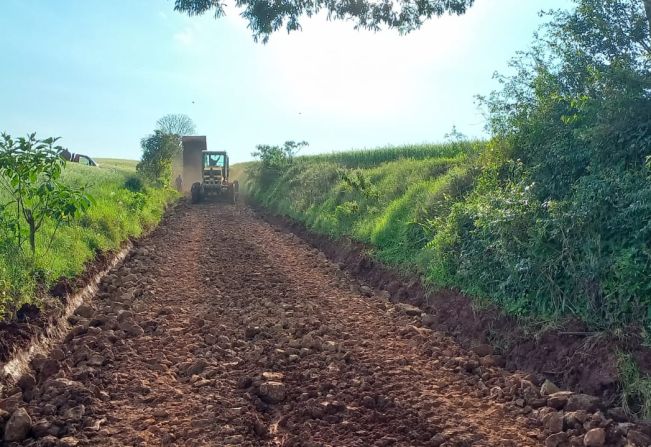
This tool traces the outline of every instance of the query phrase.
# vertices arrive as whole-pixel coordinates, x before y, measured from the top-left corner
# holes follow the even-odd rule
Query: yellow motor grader
[[[201,181],[193,183],[190,190],[192,203],[197,203],[209,197],[225,200],[233,204],[237,201],[239,185],[237,181],[229,182],[229,160],[226,151],[215,151],[201,150],[202,160]]]

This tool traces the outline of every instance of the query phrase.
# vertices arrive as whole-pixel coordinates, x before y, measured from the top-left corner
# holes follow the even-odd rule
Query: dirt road
[[[377,293],[373,294],[339,269],[299,239],[269,226],[246,208],[220,204],[179,205],[155,232],[140,242],[126,262],[107,276],[95,301],[79,309],[68,338],[47,357],[34,360],[34,374],[20,384],[32,423],[28,438],[15,445],[62,446],[86,445],[101,446],[278,446],[542,446],[546,437],[531,407],[500,403],[511,400],[513,390],[523,387],[523,376],[511,375],[464,351],[445,335],[423,328],[414,309],[396,306]]]

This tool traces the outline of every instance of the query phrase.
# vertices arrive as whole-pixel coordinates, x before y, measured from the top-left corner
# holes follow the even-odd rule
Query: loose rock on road
[[[530,405],[505,405],[516,388],[528,383],[523,375],[509,374],[461,348],[445,335],[423,327],[418,312],[406,306],[397,306],[366,288],[360,293],[360,284],[298,238],[268,225],[246,208],[222,204],[181,205],[168,215],[159,228],[140,242],[124,263],[106,276],[95,299],[77,310],[69,336],[49,356],[33,359],[34,372],[21,380],[19,397],[28,402],[20,420],[6,422],[15,437],[6,440],[5,445],[54,446],[448,446],[542,446],[548,436]]]

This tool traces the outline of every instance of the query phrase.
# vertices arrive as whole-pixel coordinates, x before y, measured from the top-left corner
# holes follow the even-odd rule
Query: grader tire
[[[195,204],[200,202],[201,200],[201,184],[198,182],[193,183],[193,184],[191,188],[191,203]]]

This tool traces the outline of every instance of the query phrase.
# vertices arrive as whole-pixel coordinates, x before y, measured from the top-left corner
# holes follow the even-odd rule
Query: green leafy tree
[[[196,131],[194,123],[190,117],[184,114],[167,114],[159,119],[156,124],[158,130],[162,131],[163,133],[176,135],[180,137],[195,134]]]
[[[310,17],[322,11],[326,11],[330,20],[354,20],[356,29],[379,30],[382,26],[397,29],[404,34],[419,28],[427,20],[447,13],[462,15],[474,4],[474,0],[403,0],[399,1],[387,0],[377,1],[361,0],[351,1],[315,0],[311,2],[305,2],[298,0],[287,0],[283,2],[275,2],[268,0],[236,0],[235,5],[242,10],[240,14],[247,21],[256,41],[261,40],[266,43],[272,33],[284,27],[290,32],[301,29],[300,20],[302,16]],[[175,0],[175,10],[193,16],[212,12],[216,18],[224,16],[226,4],[217,0]],[[642,17],[646,22],[647,29],[651,29],[651,0],[628,0],[624,6],[631,6],[635,8],[644,8],[645,15]]]
[[[146,137],[141,140],[141,145],[143,152],[141,160],[137,166],[137,171],[149,180],[160,185],[169,185],[171,180],[172,168],[172,162],[178,155],[181,151],[181,141],[177,135],[164,132],[160,130],[155,130],[154,133]]]
[[[456,143],[467,141],[468,139],[466,135],[457,129],[456,125],[453,125],[451,130],[447,133],[444,135],[444,139],[449,142]]]
[[[73,219],[89,207],[92,199],[85,193],[83,188],[74,188],[63,184],[60,179],[65,160],[59,155],[63,148],[54,145],[56,138],[38,140],[34,134],[15,140],[8,135],[3,133],[0,140],[0,185],[10,198],[9,202],[2,204],[2,214],[5,226],[13,236],[18,247],[22,249],[25,241],[29,241],[29,247],[33,258],[36,251],[38,234],[48,220],[54,222],[54,231],[49,235],[48,250],[60,225]]]
[[[479,189],[463,206],[459,205],[436,231],[436,257],[450,260],[445,269],[454,284],[475,295],[490,297],[515,313],[542,315],[576,315],[595,326],[607,327],[632,323],[643,325],[651,332],[651,283],[645,279],[651,276],[651,186],[645,164],[651,153],[651,40],[645,7],[642,0],[575,0],[575,9],[548,12],[549,22],[538,34],[533,48],[517,57],[512,64],[513,74],[499,78],[504,87],[483,101],[489,110],[490,128],[501,153],[494,165],[485,166]]]
[[[286,141],[283,146],[260,145],[256,146],[256,151],[252,153],[252,156],[260,159],[262,165],[267,168],[275,170],[284,169],[291,164],[296,154],[304,147],[308,146],[307,142]]]
[[[310,17],[322,11],[326,11],[329,19],[354,21],[357,29],[378,30],[382,27],[394,28],[406,33],[418,28],[428,19],[446,14],[464,14],[472,5],[475,0],[403,0],[396,2],[389,0],[374,1],[364,0],[348,1],[316,0],[309,2],[298,0],[286,0],[282,2],[267,0],[236,0],[235,5],[242,10],[240,15],[247,21],[256,41],[261,40],[266,43],[272,33],[284,27],[290,32],[301,29],[300,20],[302,16]],[[186,13],[191,16],[212,12],[216,18],[225,15],[225,4],[218,0],[175,0],[175,10]]]
[[[536,190],[541,198],[559,198],[570,192],[572,183],[587,173],[606,168],[641,165],[651,146],[648,123],[651,119],[651,39],[642,2],[626,0],[576,0],[577,6],[573,11],[550,12],[551,21],[542,31],[536,44],[531,50],[512,62],[516,74],[510,77],[499,77],[505,87],[484,101],[490,112],[492,132],[508,140],[514,149],[513,155],[523,161],[537,186]]]
[[[251,177],[258,177],[262,184],[267,184],[285,172],[292,164],[296,155],[300,150],[309,144],[304,141],[300,142],[290,141],[286,141],[283,146],[261,145],[256,146],[256,151],[251,155],[260,159],[260,164],[253,168],[259,170]]]

